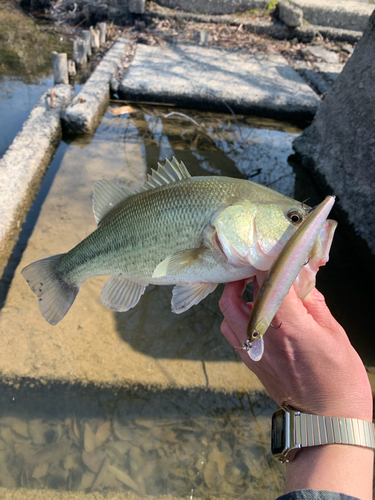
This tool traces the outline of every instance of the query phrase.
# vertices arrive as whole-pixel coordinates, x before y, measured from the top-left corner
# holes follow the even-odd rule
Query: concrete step
[[[332,1],[322,0],[293,0],[303,11],[304,19],[311,24],[321,26],[328,26],[334,28],[349,30],[359,31],[363,32],[370,16],[375,7],[374,4],[361,1],[347,0],[336,0]]]

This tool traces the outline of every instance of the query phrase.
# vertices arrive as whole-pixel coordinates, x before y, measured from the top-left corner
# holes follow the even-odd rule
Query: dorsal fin
[[[119,182],[106,180],[99,180],[95,185],[93,195],[93,210],[95,219],[98,225],[104,217],[117,205],[126,198],[134,194],[134,192],[129,189],[124,185]]]
[[[183,162],[178,162],[174,156],[171,163],[167,158],[164,166],[158,163],[158,167],[157,171],[152,169],[152,174],[147,176],[147,180],[141,188],[146,191],[152,189],[174,182],[187,178],[191,177],[188,171]]]

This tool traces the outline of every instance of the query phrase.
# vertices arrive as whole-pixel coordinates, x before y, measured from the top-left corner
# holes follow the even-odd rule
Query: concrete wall
[[[182,11],[199,13],[204,14],[219,15],[236,13],[237,12],[245,12],[257,8],[263,9],[267,8],[269,1],[267,0],[208,0],[204,2],[200,0],[156,0],[159,5],[173,9],[177,7]]]

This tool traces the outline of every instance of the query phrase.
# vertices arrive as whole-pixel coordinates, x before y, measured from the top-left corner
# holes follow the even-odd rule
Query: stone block
[[[303,19],[303,13],[302,9],[293,3],[292,2],[288,2],[284,0],[279,0],[276,11],[278,16],[280,20],[284,22],[288,27],[295,28],[302,25]]]
[[[143,14],[145,11],[145,0],[129,0],[128,7],[130,12],[134,14]]]

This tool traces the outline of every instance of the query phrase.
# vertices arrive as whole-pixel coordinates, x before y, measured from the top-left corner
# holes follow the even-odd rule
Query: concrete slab
[[[338,76],[339,76],[342,71],[344,67],[344,64],[333,64],[321,62],[313,62],[312,64],[315,70],[325,77],[328,81],[333,83]]]
[[[57,85],[52,89],[45,92],[32,110],[28,119],[24,124],[22,130],[18,133],[13,142],[0,161],[0,255],[2,259],[8,257],[11,241],[12,233],[19,228],[25,212],[30,205],[55,150],[61,135],[61,127],[60,118],[61,112],[73,98],[73,88],[68,85]]]
[[[48,324],[40,314],[37,300],[20,273],[24,266],[38,259],[69,250],[96,228],[91,205],[91,196],[95,182],[102,178],[111,179],[122,176],[132,185],[143,182],[146,168],[142,145],[119,141],[93,142],[82,149],[77,145],[69,147],[63,159],[40,213],[38,220],[11,285],[4,307],[0,312],[0,371],[3,381],[36,380],[43,382],[62,382],[108,386],[159,388],[188,388],[219,390],[229,393],[236,391],[263,390],[260,382],[240,361],[238,354],[231,348],[220,332],[222,317],[217,306],[222,288],[185,313],[176,316],[170,311],[171,287],[154,287],[143,296],[138,306],[126,313],[116,313],[104,307],[100,302],[100,291],[107,277],[92,278],[83,284],[75,302],[66,317],[55,327]]]
[[[118,67],[125,52],[128,44],[128,40],[119,38],[104,57],[80,91],[75,97],[70,105],[62,115],[63,126],[70,132],[75,133],[87,133],[93,130],[96,126],[108,103],[110,94],[109,90],[110,86],[110,82],[117,72]]]
[[[293,0],[295,4],[299,6],[303,11],[304,19],[313,25],[329,26],[329,27],[363,32],[375,7],[374,5],[366,2],[349,0],[335,0],[327,2],[327,0]]]
[[[282,56],[257,53],[250,56],[246,54],[215,48],[198,47],[194,45],[171,45],[164,47],[138,45],[131,65],[121,82],[119,92],[121,98],[125,99],[174,103],[183,106],[227,110],[226,103],[236,112],[291,119],[303,119],[313,117],[321,101],[312,90],[290,66]]]
[[[321,59],[325,62],[331,64],[339,64],[339,57],[337,53],[331,50],[329,50],[322,46],[318,45],[312,45],[302,49],[303,52],[311,54],[316,57],[316,58]]]

